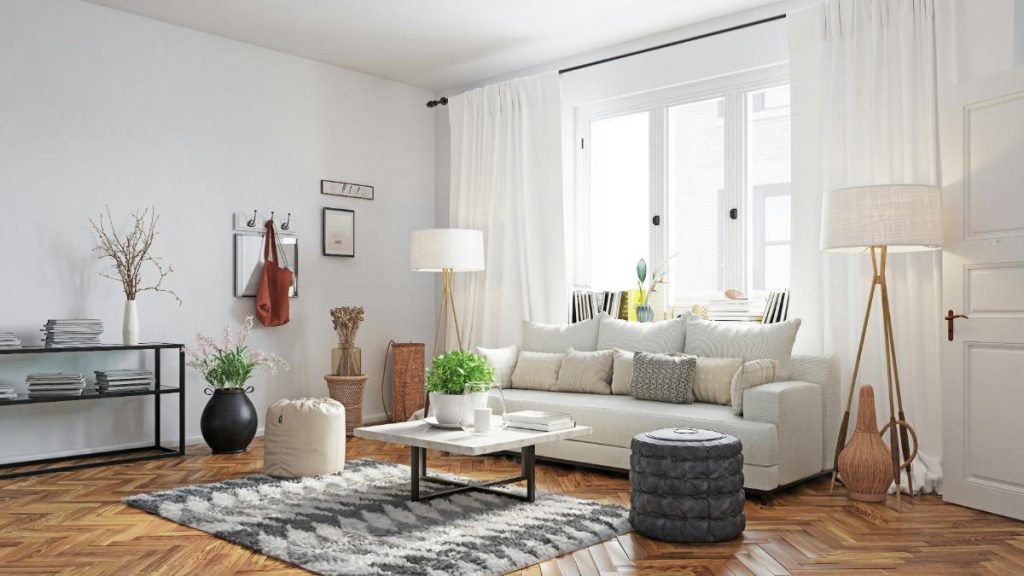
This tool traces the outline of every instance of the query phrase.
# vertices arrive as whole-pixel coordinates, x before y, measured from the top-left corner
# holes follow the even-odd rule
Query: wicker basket
[[[396,422],[406,421],[418,410],[424,407],[425,345],[422,343],[394,343],[392,361],[392,403],[393,409],[392,420]]]
[[[345,407],[346,415],[346,434],[351,437],[355,428],[362,426],[362,402],[364,390],[368,375],[363,374],[355,376],[342,376],[328,375],[324,376],[328,389],[330,398],[339,402]]]

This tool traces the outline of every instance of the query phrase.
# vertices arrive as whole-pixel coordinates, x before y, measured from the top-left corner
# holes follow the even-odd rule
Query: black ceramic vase
[[[246,392],[252,391],[252,387],[245,389],[220,389],[214,390],[211,397],[203,411],[200,422],[202,435],[214,453],[239,453],[245,451],[255,436],[258,424],[258,415]]]

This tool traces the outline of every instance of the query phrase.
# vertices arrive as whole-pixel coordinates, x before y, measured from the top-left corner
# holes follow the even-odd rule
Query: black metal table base
[[[521,451],[521,474],[517,476],[478,483],[470,483],[452,480],[435,476],[430,476],[427,472],[427,452],[425,448],[411,447],[411,501],[418,502],[465,492],[474,491],[496,494],[528,502],[535,502],[536,498],[535,465],[535,446],[524,446]],[[495,486],[511,484],[525,481],[527,485],[526,494],[522,495],[496,489]],[[442,485],[451,486],[451,488],[424,494],[421,490],[421,482],[429,482]]]

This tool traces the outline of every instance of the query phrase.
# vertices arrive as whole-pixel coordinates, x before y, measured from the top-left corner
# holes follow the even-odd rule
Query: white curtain
[[[788,15],[793,129],[793,313],[805,319],[797,349],[801,352],[835,354],[841,362],[845,401],[871,280],[870,260],[867,254],[823,254],[819,251],[822,196],[826,190],[859,185],[899,183],[939,184],[937,106],[938,87],[951,70],[950,51],[939,43],[951,41],[935,33],[948,27],[954,4],[943,0],[831,0]],[[941,254],[934,251],[890,255],[887,271],[900,379],[906,417],[918,433],[921,449],[912,469],[915,490],[941,491],[942,432],[939,366]],[[858,381],[874,385],[880,424],[889,418],[879,300],[877,296]]]
[[[560,131],[561,123],[560,86],[556,71],[488,86],[450,98],[449,107],[451,142],[450,226],[484,230],[487,269],[483,272],[456,274],[454,291],[465,346],[506,346],[520,341],[522,320],[564,323],[568,302],[566,278]]]

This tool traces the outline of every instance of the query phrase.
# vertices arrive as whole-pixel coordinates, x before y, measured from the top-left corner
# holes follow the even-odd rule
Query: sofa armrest
[[[822,458],[824,450],[822,387],[808,382],[787,381],[767,384],[745,390],[743,397],[744,419],[752,421],[774,424],[777,428],[779,452],[779,481],[781,486],[813,475],[825,470]]]
[[[834,464],[836,443],[841,417],[843,400],[841,396],[842,385],[840,379],[840,369],[838,359],[833,356],[793,356],[790,365],[790,380],[807,382],[821,386],[822,392],[822,404],[823,430],[825,441],[823,456],[825,470],[831,470]]]

